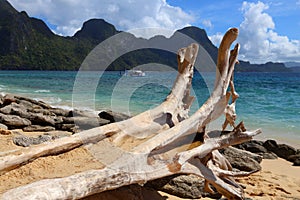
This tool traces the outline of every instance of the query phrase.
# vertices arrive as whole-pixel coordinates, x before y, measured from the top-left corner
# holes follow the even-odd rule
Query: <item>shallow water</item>
[[[117,72],[81,72],[41,71],[0,71],[0,92],[5,93],[13,93],[43,100],[53,105],[68,108],[75,107],[92,110],[111,109],[129,114],[136,114],[160,104],[168,94],[176,77],[176,72],[146,72],[146,77],[133,77],[125,76]],[[237,101],[236,108],[238,116],[238,121],[244,121],[248,129],[253,129],[262,128],[263,134],[258,137],[262,139],[271,138],[277,139],[300,147],[300,73],[235,73],[235,85],[240,97]],[[196,100],[191,110],[193,113],[208,98],[214,83],[214,73],[195,73],[192,86],[192,94],[196,96]],[[214,123],[210,128],[220,128],[222,122],[220,120],[218,124]]]

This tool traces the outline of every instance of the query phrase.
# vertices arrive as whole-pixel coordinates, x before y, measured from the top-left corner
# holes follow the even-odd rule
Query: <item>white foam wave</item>
[[[7,93],[3,92],[0,92],[0,97],[4,97]]]
[[[42,90],[36,90],[35,93],[50,93],[52,91],[48,90],[40,89]]]

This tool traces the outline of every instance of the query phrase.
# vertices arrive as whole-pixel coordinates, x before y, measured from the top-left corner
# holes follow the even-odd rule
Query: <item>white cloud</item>
[[[173,30],[182,28],[192,23],[195,20],[193,16],[185,12],[179,7],[170,6],[165,0],[115,0],[91,0],[87,1],[77,0],[29,0],[25,1],[21,0],[8,0],[19,11],[24,10],[29,13],[30,16],[35,16],[47,19],[48,22],[56,26],[54,31],[59,34],[66,35],[73,35],[75,31],[81,28],[83,22],[92,18],[102,18],[116,26],[120,30],[129,31],[127,30],[138,28],[160,28]]]
[[[213,26],[210,20],[203,20],[202,23],[203,25],[209,28],[213,27]]]
[[[300,5],[300,0],[299,0],[295,3],[298,5]]]
[[[219,32],[214,35],[210,36],[209,37],[209,38],[215,46],[219,46],[223,37],[223,34]]]
[[[282,62],[287,61],[300,61],[300,41],[296,40],[291,40],[286,36],[282,36],[278,34],[275,30],[275,24],[271,16],[264,12],[269,6],[261,2],[255,3],[244,2],[241,9],[244,15],[244,21],[240,25],[240,32],[239,36],[238,41],[241,45],[240,58],[248,60],[255,63],[264,63],[268,61],[278,61]]]

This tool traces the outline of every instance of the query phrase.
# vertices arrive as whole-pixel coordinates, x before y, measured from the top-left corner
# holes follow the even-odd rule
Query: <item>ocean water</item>
[[[125,76],[119,72],[74,72],[48,71],[0,71],[0,92],[17,94],[41,100],[58,107],[69,108],[76,108],[94,110],[98,111],[104,109],[108,109],[133,115],[154,107],[162,102],[168,94],[176,77],[176,71],[162,72],[146,72],[146,77],[133,77]],[[240,96],[236,103],[237,121],[243,121],[249,130],[254,129],[261,128],[263,132],[257,139],[267,139],[271,138],[300,147],[300,73],[235,73],[235,87]],[[196,99],[191,109],[191,113],[195,112],[205,101],[209,96],[214,83],[214,73],[201,73],[195,72],[192,87],[192,93]],[[210,129],[220,129],[224,118],[222,117],[208,128]]]

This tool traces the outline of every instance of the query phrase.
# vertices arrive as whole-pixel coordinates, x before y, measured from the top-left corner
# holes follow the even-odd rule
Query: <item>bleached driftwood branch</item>
[[[254,172],[233,172],[229,163],[217,150],[223,148],[249,140],[255,135],[260,133],[260,129],[249,133],[242,123],[235,125],[236,116],[234,106],[238,96],[233,86],[233,73],[237,58],[239,47],[238,43],[230,53],[229,48],[238,35],[238,30],[234,28],[227,31],[223,39],[219,49],[215,87],[210,97],[199,109],[195,114],[188,118],[187,113],[192,101],[189,93],[193,71],[193,66],[198,50],[198,45],[194,44],[186,48],[181,49],[178,53],[179,73],[171,93],[163,103],[155,109],[147,111],[128,120],[85,131],[69,138],[65,138],[51,143],[28,148],[22,156],[8,154],[0,159],[1,170],[8,170],[34,158],[68,150],[87,143],[98,143],[98,151],[93,155],[105,166],[103,169],[86,171],[67,177],[45,180],[40,181],[16,188],[8,191],[2,195],[2,199],[78,199],[96,193],[135,183],[143,184],[148,181],[174,174],[194,174],[206,179],[206,190],[211,191],[210,185],[214,186],[218,191],[228,198],[237,199],[243,199],[243,189],[234,181],[233,176],[246,176]],[[225,112],[226,120],[223,126],[223,130],[229,122],[234,128],[230,134],[214,138],[210,138],[205,131],[205,126]],[[188,138],[194,134],[200,134],[199,130],[203,131],[203,142],[196,141],[192,142]],[[102,156],[103,153],[108,153],[108,157]],[[87,146],[93,152],[93,147]],[[230,106],[228,100],[232,98]],[[231,90],[227,92],[229,85]],[[60,147],[60,143],[65,146]],[[110,149],[105,149],[108,145]]]

